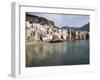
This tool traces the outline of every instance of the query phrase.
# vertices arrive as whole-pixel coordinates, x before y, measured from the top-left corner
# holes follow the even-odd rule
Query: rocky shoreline
[[[60,28],[56,26],[55,25],[53,21],[48,20],[45,18],[40,17],[32,15],[26,14],[26,24],[25,22],[26,30],[26,42],[29,43],[29,42],[34,43],[39,42],[41,43],[46,42],[50,43],[51,42],[55,43],[53,42],[62,42],[68,40],[82,40],[89,39],[89,32],[87,31],[74,30],[70,29],[66,29]]]

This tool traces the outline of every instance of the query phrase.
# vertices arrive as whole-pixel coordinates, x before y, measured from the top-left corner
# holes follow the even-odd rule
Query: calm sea
[[[75,41],[69,41],[58,43],[49,43],[34,45],[26,45],[26,67],[30,67],[43,66],[50,66],[65,65],[76,65],[85,64],[89,64],[89,40],[77,40]]]

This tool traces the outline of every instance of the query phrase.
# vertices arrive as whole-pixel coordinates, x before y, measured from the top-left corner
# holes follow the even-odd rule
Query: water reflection
[[[89,64],[89,41],[87,40],[79,40],[81,41],[77,40],[79,41],[72,41],[60,43],[47,43],[43,44],[27,45],[26,48],[26,65],[27,67],[42,66],[48,66],[63,65],[67,65],[82,64]]]

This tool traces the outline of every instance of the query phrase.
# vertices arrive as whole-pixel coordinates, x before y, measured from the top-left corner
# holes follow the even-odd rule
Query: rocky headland
[[[25,24],[26,32],[26,42],[33,42],[31,43],[42,42],[40,43],[45,42],[61,42],[69,40],[78,40],[89,39],[89,31],[83,30],[82,30],[83,28],[75,30],[74,29],[70,29],[60,28],[57,26],[56,26],[54,22],[47,19],[43,17],[36,16],[34,15],[26,14],[26,20]]]

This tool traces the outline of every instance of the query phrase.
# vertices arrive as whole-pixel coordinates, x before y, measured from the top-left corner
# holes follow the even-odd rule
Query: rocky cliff
[[[53,21],[48,20],[45,18],[33,15],[27,14],[26,15],[26,21],[29,21],[31,23],[37,23],[41,25],[50,25],[48,26],[52,25],[55,26]]]
[[[89,32],[87,31],[82,31],[78,30],[76,31],[71,29],[67,29],[59,28],[56,26],[55,26],[54,22],[42,17],[37,16],[28,14],[26,14],[26,25],[25,23],[26,29],[26,41],[29,42],[58,42],[63,41],[61,42],[68,40],[70,40],[75,39],[73,40],[80,39],[88,39],[89,37]]]

